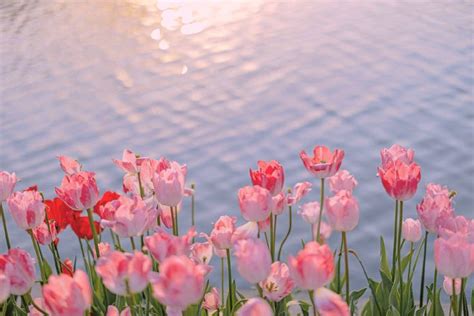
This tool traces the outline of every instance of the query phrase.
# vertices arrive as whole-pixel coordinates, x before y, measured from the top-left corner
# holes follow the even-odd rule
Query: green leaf
[[[350,293],[350,306],[351,312],[352,314],[356,314],[357,307],[358,305],[358,301],[364,294],[366,290],[366,288],[363,288],[359,290],[356,290]]]
[[[390,280],[391,279],[391,275],[390,268],[388,262],[384,240],[382,236],[380,238],[380,270],[386,273],[386,275],[390,276]]]
[[[409,254],[402,258],[401,267],[402,265],[402,273],[404,273],[411,259],[412,255],[412,254],[410,251]]]

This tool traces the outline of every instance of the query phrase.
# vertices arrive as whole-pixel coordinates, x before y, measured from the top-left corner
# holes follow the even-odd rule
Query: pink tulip
[[[441,238],[437,238],[434,243],[434,258],[436,267],[440,273],[451,278],[464,278],[469,276],[474,270],[474,244],[467,241],[467,236],[460,234],[455,234],[447,239]]]
[[[205,277],[209,271],[209,266],[196,264],[188,258],[184,256],[171,256],[163,261],[160,267],[160,272],[157,278],[152,281],[153,295],[158,301],[167,306],[167,315],[180,315],[189,305],[197,303],[202,297],[205,286]]]
[[[339,170],[335,175],[329,178],[328,177],[329,186],[331,190],[333,193],[337,193],[339,191],[344,190],[352,192],[355,187],[356,187],[358,183],[356,179],[346,170]]]
[[[77,270],[72,277],[66,274],[54,275],[50,276],[47,284],[44,285],[42,291],[44,299],[44,304],[47,310],[51,315],[58,316],[83,316],[85,311],[89,309],[92,303],[92,292],[87,274],[81,270]]]
[[[237,311],[236,316],[273,316],[273,311],[269,304],[264,300],[261,298],[251,298]]]
[[[319,220],[320,205],[317,201],[313,202],[306,203],[300,206],[298,213],[307,223],[313,224],[317,224]]]
[[[414,160],[414,154],[415,154],[413,149],[407,149],[397,144],[393,144],[390,148],[386,148],[382,149],[380,153],[381,157],[382,165],[384,167],[395,162],[399,160],[405,164],[411,164]]]
[[[422,200],[417,206],[417,212],[420,220],[427,231],[431,233],[437,233],[437,224],[446,219],[454,216],[454,212],[449,194],[449,190],[445,187],[431,183],[427,185],[425,195]]]
[[[10,213],[18,226],[23,229],[26,230],[32,229],[37,227],[44,221],[45,213],[45,206],[42,201],[42,198],[40,193],[36,191],[24,191],[20,192],[16,192],[11,195],[10,196],[7,201]]]
[[[289,256],[289,262],[290,274],[295,283],[295,285],[303,289],[312,290],[322,287],[328,283],[332,278],[334,274],[334,262],[333,255],[330,249],[327,245],[321,245],[314,241],[306,243],[306,244],[303,250],[299,251],[296,257]]]
[[[258,170],[254,171],[250,168],[250,177],[253,185],[257,185],[266,189],[270,192],[272,196],[279,194],[282,190],[284,183],[284,170],[282,165],[277,161],[273,160],[268,162],[264,161],[258,161]]]
[[[0,270],[0,304],[1,304],[7,300],[10,295],[10,280],[9,278],[4,271]]]
[[[43,316],[44,314],[37,309],[32,305],[29,306],[29,311],[28,316]],[[44,312],[47,308],[45,306],[43,298],[38,297],[33,300],[36,306],[37,306],[43,310]]]
[[[111,305],[109,307],[108,305],[106,316],[131,316],[131,312],[130,307],[127,307],[120,312],[119,311],[116,306]]]
[[[266,219],[270,214],[272,206],[272,198],[270,192],[266,189],[262,187],[258,186],[247,186],[240,189],[238,193],[239,204],[241,213],[245,220],[250,221],[261,221]]]
[[[170,167],[159,172],[155,177],[153,181],[156,197],[159,203],[168,206],[177,206],[181,201],[185,193],[185,188],[186,166],[182,166],[175,162],[171,162]]]
[[[387,193],[391,197],[396,200],[405,201],[411,199],[416,192],[418,184],[421,178],[421,168],[414,162],[407,164],[398,159],[395,163],[390,163],[385,166],[378,167],[378,174]]]
[[[314,297],[316,308],[320,315],[325,316],[349,316],[350,314],[349,308],[347,304],[341,297],[341,296],[335,293],[328,289],[322,287],[315,290]]]
[[[474,243],[474,219],[468,219],[463,216],[454,216],[452,217],[443,217],[437,220],[437,232],[440,237],[447,239],[452,236],[456,234],[465,235],[469,243]]]
[[[201,243],[195,243],[190,247],[191,251],[191,258],[195,263],[202,264],[209,264],[211,259],[212,259],[213,253],[213,247],[211,243],[209,242],[205,242]]]
[[[173,226],[171,212],[171,206],[159,205],[159,214],[161,221],[164,226],[168,228],[172,228]],[[179,203],[175,208],[175,213],[179,214],[181,210],[181,207],[182,203]]]
[[[70,175],[81,172],[81,167],[80,163],[76,160],[70,157],[61,155],[61,156],[56,157],[59,159],[61,169],[63,170],[65,174]]]
[[[408,218],[402,222],[402,237],[406,240],[410,242],[417,242],[421,239],[422,235],[422,233],[421,224],[419,220],[415,220],[411,218]]]
[[[269,233],[270,229],[270,215],[268,218],[262,221],[257,222],[259,231],[262,233]]]
[[[300,157],[306,169],[311,173],[318,178],[325,178],[333,176],[339,169],[342,163],[344,156],[344,150],[337,149],[332,153],[328,147],[324,146],[315,146],[313,152],[313,157],[308,156],[304,150],[300,152]]]
[[[122,160],[112,159],[113,163],[122,170],[127,173],[135,174],[139,172],[139,167],[140,161],[137,157],[135,153],[128,149],[124,149],[122,157]]]
[[[333,230],[331,226],[325,222],[323,221],[321,221],[320,230],[320,239],[322,236],[322,241],[327,240],[328,240],[331,235]],[[312,224],[312,230],[313,240],[316,240],[317,236],[317,224]]]
[[[50,242],[56,242],[58,241],[57,237],[57,233],[56,226],[52,220],[49,224],[49,229],[47,223],[43,222],[38,226],[33,229],[33,234],[37,242],[42,245],[48,245],[52,243]]]
[[[95,173],[82,171],[83,172],[76,173],[72,175],[66,175],[63,179],[60,187],[55,189],[55,191],[59,198],[65,202],[69,207],[75,210],[81,210],[93,208],[99,199],[99,193],[95,178]]]
[[[15,186],[18,180],[16,177],[15,173],[11,173],[11,174],[5,171],[0,171],[0,203],[7,200],[9,196],[13,193]]]
[[[105,287],[115,294],[123,296],[142,292],[146,287],[148,283],[148,279],[152,269],[152,260],[141,252],[136,251],[132,254],[128,253],[124,253],[117,251],[113,251],[105,255],[100,257],[97,262],[95,269],[98,274],[102,279]]]
[[[221,299],[218,290],[214,287],[209,292],[205,294],[203,304],[203,308],[210,314],[214,313],[220,307],[221,303]]]
[[[247,222],[247,223],[238,227],[235,230],[232,236],[232,244],[236,243],[237,241],[242,239],[257,238],[258,234],[259,226],[258,228],[258,223],[254,222]]]
[[[110,216],[110,220],[102,220],[101,223],[104,227],[109,227],[120,237],[126,237],[141,236],[148,230],[152,228],[156,225],[156,220],[158,213],[156,206],[152,199],[145,201],[138,196],[134,196],[131,198],[122,195],[119,199],[108,202],[103,209],[109,209]]]
[[[112,250],[111,246],[109,243],[105,242],[100,242],[98,245],[100,255],[103,256],[104,256],[111,252]],[[94,258],[97,259],[97,255],[96,254],[95,249],[92,249]]]
[[[225,216],[221,216],[216,222],[210,236],[210,240],[211,240],[215,248],[220,249],[230,249],[232,246],[232,236],[235,230],[235,224],[237,219],[235,217]]]
[[[28,252],[19,248],[11,249],[5,254],[0,255],[0,273],[5,274],[10,281],[10,293],[14,295],[25,295],[31,288],[35,281],[35,262]]]
[[[288,315],[291,316],[300,316],[304,315],[300,305],[300,302],[296,300],[290,300],[286,305],[288,311]],[[310,310],[313,307],[309,307]],[[309,312],[308,314],[310,314]]]
[[[190,250],[192,239],[196,234],[194,228],[191,228],[186,235],[182,236],[175,236],[171,235],[162,229],[158,228],[156,233],[152,235],[145,238],[145,245],[152,255],[154,259],[161,263],[167,258],[171,256],[182,255],[188,256],[190,254]]]
[[[264,242],[258,239],[244,239],[236,242],[235,247],[234,255],[236,259],[237,269],[243,278],[250,283],[255,284],[265,279],[270,272],[272,261],[268,248]]]
[[[276,215],[280,215],[284,212],[288,205],[287,198],[283,192],[280,192],[280,193],[272,197],[272,203],[271,210],[272,214]]]
[[[443,288],[445,292],[448,296],[452,296],[453,294],[453,279],[445,276],[444,279],[443,284]],[[455,295],[459,295],[460,294],[461,286],[461,279],[457,278],[458,279],[454,279],[455,280],[454,291]]]
[[[298,183],[293,187],[292,194],[288,196],[287,200],[289,205],[293,205],[297,203],[307,194],[311,191],[312,185],[310,182],[300,182],[302,183]]]
[[[325,204],[326,212],[326,216],[330,225],[334,229],[338,231],[345,232],[352,231],[357,225],[359,221],[359,206],[357,200],[352,196],[351,192],[343,190],[338,192],[334,196],[326,198]]]
[[[284,263],[278,262],[274,262],[271,266],[270,272],[266,279],[259,283],[263,291],[263,295],[268,299],[272,301],[278,302],[291,293],[294,283],[290,277],[289,270],[288,266]]]

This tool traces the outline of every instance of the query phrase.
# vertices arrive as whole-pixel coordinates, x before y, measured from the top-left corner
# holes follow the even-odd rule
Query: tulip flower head
[[[328,147],[324,146],[315,146],[313,152],[313,157],[308,156],[304,150],[300,152],[300,157],[306,169],[312,174],[318,178],[327,178],[333,176],[339,169],[342,163],[344,156],[344,151],[339,149],[335,149],[333,153]]]
[[[250,177],[253,185],[257,185],[266,189],[274,196],[278,194],[282,191],[284,183],[284,171],[283,167],[278,161],[273,160],[268,162],[264,161],[258,161],[258,169],[255,171],[250,168]]]

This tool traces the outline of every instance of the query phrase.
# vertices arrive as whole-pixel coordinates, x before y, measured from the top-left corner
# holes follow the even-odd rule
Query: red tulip
[[[64,274],[66,274],[72,277],[74,276],[74,271],[73,262],[68,258],[61,263],[61,272]]]
[[[46,206],[46,213],[49,220],[53,222],[56,228],[57,233],[59,233],[67,227],[71,223],[75,211],[73,210],[59,198],[55,198],[52,200],[45,200],[44,203]]]
[[[393,163],[390,163],[385,166],[378,167],[378,174],[387,193],[391,197],[396,200],[403,201],[411,199],[416,192],[418,184],[421,179],[421,168],[414,162],[407,164],[400,160],[398,160]]]
[[[266,189],[270,192],[272,196],[279,194],[282,190],[284,183],[284,170],[282,166],[279,162],[273,160],[268,162],[264,161],[258,161],[258,170],[254,171],[250,168],[250,177],[253,185],[257,185],[262,187]]]
[[[74,213],[73,218],[71,222],[71,227],[74,232],[79,238],[88,240],[92,240],[93,238],[93,234],[91,230],[90,224],[87,216],[74,215],[77,213]],[[101,226],[100,226],[99,222],[95,221],[94,222],[95,229],[98,235],[99,234],[100,234],[102,230]]]
[[[101,199],[95,204],[94,209],[94,213],[98,215],[101,219],[110,219],[109,216],[110,214],[106,211],[104,209],[105,205],[109,202],[116,200],[120,198],[120,194],[117,193],[112,191],[106,191],[103,195]]]

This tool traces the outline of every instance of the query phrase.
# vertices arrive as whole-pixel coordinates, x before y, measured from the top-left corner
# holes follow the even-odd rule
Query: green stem
[[[426,231],[424,239],[424,252],[422,266],[422,272],[421,279],[420,294],[419,307],[422,308],[424,299],[424,289],[425,275],[426,257],[427,249],[427,245],[428,231]]]
[[[341,240],[339,249],[338,253],[337,268],[336,281],[337,279],[337,293],[340,294],[341,292],[341,279],[340,275],[341,265],[341,258],[343,250],[344,245],[342,235],[341,233]]]
[[[97,232],[95,228],[93,217],[92,208],[88,209],[87,208],[87,212],[90,225],[93,236],[94,244],[96,253],[96,257],[98,258],[100,257],[100,253],[98,245],[99,244]]]
[[[230,249],[227,248],[226,251],[227,257],[228,275],[229,294],[229,300],[230,306],[232,309],[233,303],[233,296],[232,275],[231,264]]]
[[[398,201],[396,201],[395,208],[394,227],[393,247],[392,260],[392,268],[391,272],[392,276],[392,283],[393,283],[395,275],[395,266],[397,254],[397,250],[398,232]]]
[[[433,306],[432,310],[433,312],[433,316],[436,316],[437,300],[437,276],[438,272],[436,267],[435,266],[434,274],[433,289],[433,293],[432,302]]]
[[[176,236],[179,236],[179,232],[178,219],[178,206],[175,206],[174,209],[175,226],[176,228]]]
[[[346,295],[346,301],[349,306],[350,306],[350,291],[349,272],[349,267],[348,252],[347,241],[346,232],[342,232],[342,240],[344,248],[344,255],[345,271],[345,275]]]
[[[273,257],[275,258],[276,239],[277,227],[277,221],[278,215],[274,215],[274,225],[273,230],[274,228],[273,236],[274,240],[273,241],[273,250],[272,248]]]
[[[46,316],[49,314],[41,308],[41,307],[36,304],[31,296],[31,293],[29,292],[26,294],[25,295],[37,311],[38,310],[42,315]]]
[[[38,245],[34,237],[33,233],[31,229],[27,230],[27,231],[31,238],[31,239],[38,262],[38,264],[40,268],[41,278],[44,283],[46,283],[46,276],[44,270],[42,261],[42,257],[39,251]]]
[[[401,245],[403,214],[403,201],[399,201],[399,215],[398,232],[397,253],[398,268],[399,272],[400,292],[400,310],[402,315],[404,314],[403,303],[403,296],[404,298],[403,289],[403,273],[401,263]]]
[[[224,301],[225,301],[224,298],[225,297],[224,294],[224,259],[222,256],[221,261],[221,296],[222,306],[223,308],[225,304]]]
[[[0,216],[2,219],[3,226],[5,238],[7,246],[8,251],[9,250],[11,249],[11,245],[9,237],[7,225],[3,207],[2,203],[0,201]]]
[[[455,288],[455,278],[452,278],[452,290],[451,303],[454,315],[456,316],[458,315],[457,302]]]
[[[313,309],[313,316],[317,316],[316,305],[314,299],[314,292],[313,290],[309,290],[308,292],[309,296]]]
[[[270,248],[269,248],[271,256],[272,262],[274,262],[274,245],[275,241],[274,234],[274,221],[273,214],[270,213]]]
[[[130,237],[130,239],[132,250],[136,250],[136,247],[135,242],[133,237]]]
[[[407,274],[408,274],[407,276],[407,280],[411,279],[410,278],[411,269],[413,256],[414,248],[414,243],[412,242],[410,242],[410,257],[408,269]],[[406,283],[410,284],[409,282]]]
[[[140,172],[138,172],[137,175],[139,187],[140,196],[143,200],[144,195],[144,191],[141,180]]]
[[[319,242],[320,233],[320,229],[322,217],[324,202],[324,195],[325,179],[323,178],[321,178],[321,182],[320,199],[320,209],[318,223],[317,228],[316,241]]]
[[[278,260],[280,260],[281,256],[281,254],[283,247],[285,243],[289,237],[292,229],[292,206],[289,206],[289,223],[288,230],[285,236],[280,245],[278,253]]]

